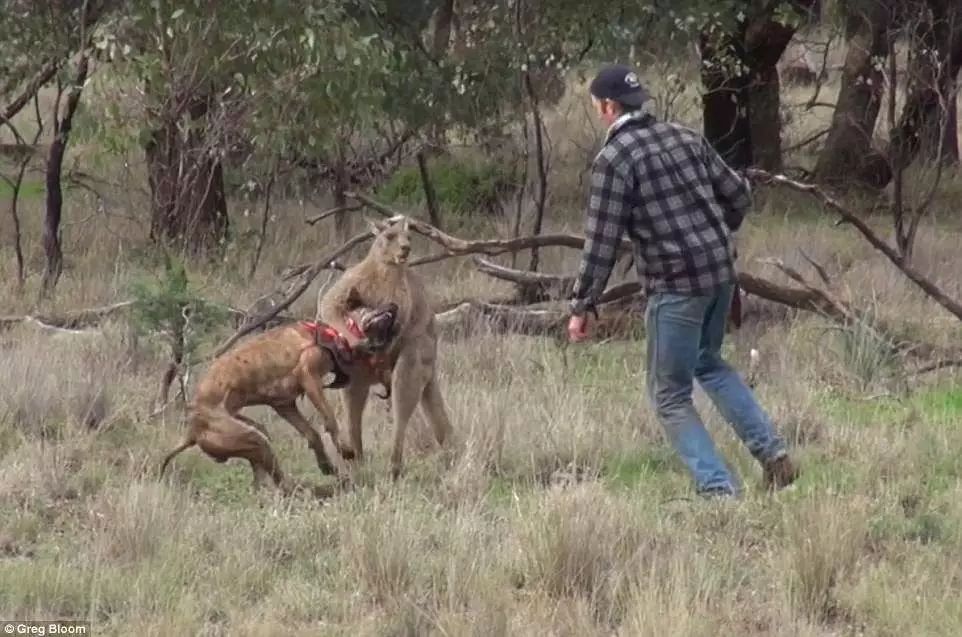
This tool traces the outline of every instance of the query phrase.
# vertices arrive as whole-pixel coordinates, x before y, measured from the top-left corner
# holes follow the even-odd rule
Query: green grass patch
[[[44,198],[45,190],[45,184],[41,181],[37,181],[25,180],[20,187],[19,195],[21,200],[32,200]],[[4,180],[0,179],[0,198],[8,198],[12,196],[13,192],[11,185]]]
[[[860,486],[860,482],[857,467],[842,461],[825,451],[819,450],[805,455],[803,468],[802,472],[794,486],[798,497],[804,497],[812,495],[818,495],[826,492],[838,494],[851,494],[857,492]]]
[[[962,417],[962,388],[954,387],[941,387],[918,392],[905,399],[900,399],[893,397],[881,397],[869,400],[855,398],[836,393],[824,395],[818,402],[819,407],[828,418],[861,426],[869,426],[883,424],[904,423],[910,420],[915,424],[921,422],[933,424],[956,424]]]
[[[643,483],[648,483],[656,480],[664,474],[674,472],[678,460],[674,450],[667,445],[645,448],[635,452],[622,454],[612,458],[605,463],[602,472],[603,480],[611,486],[617,489],[629,489],[634,488]]]

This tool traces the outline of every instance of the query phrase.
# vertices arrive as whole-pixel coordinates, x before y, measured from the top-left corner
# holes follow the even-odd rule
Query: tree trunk
[[[738,169],[749,167],[753,160],[752,138],[749,117],[749,98],[748,89],[752,78],[748,73],[738,74],[730,71],[724,60],[732,54],[742,62],[745,57],[741,34],[723,37],[719,44],[711,43],[706,33],[702,33],[700,47],[702,61],[701,76],[705,92],[703,96],[703,131],[706,138],[729,165]]]
[[[443,57],[449,46],[452,29],[452,23],[454,16],[454,0],[442,0],[432,16],[429,28],[430,50],[437,61]]]
[[[908,81],[906,102],[898,124],[891,134],[891,161],[898,166],[905,169],[920,153],[925,159],[958,161],[958,151],[956,117],[956,81],[962,61],[962,17],[958,8],[943,0],[930,0],[919,8],[907,75]]]
[[[544,139],[544,126],[539,99],[536,93],[529,72],[524,72],[524,80],[532,116],[532,122],[535,138],[535,148],[537,165],[538,189],[532,234],[536,235],[540,234],[543,224],[548,189],[547,174],[547,158],[545,154]],[[531,252],[529,269],[537,272],[539,265],[539,251],[535,246]]]
[[[717,42],[711,42],[708,35],[703,33],[701,39],[702,63],[702,80],[707,92],[703,98],[704,135],[733,167],[744,168],[754,165],[773,171],[781,170],[782,164],[780,102],[780,83],[777,64],[796,31],[795,24],[782,24],[774,18],[773,9],[769,9],[745,22],[738,32],[725,35]],[[795,10],[807,13],[809,23],[818,6],[817,0],[800,0],[794,4]],[[730,65],[723,64],[723,58],[734,56],[741,72],[733,72]]]
[[[780,100],[780,83],[777,69],[773,66],[758,72],[749,89],[749,117],[751,146],[753,154],[752,165],[773,172],[780,172],[783,166],[782,158]]]
[[[891,179],[892,171],[888,164],[872,146],[873,133],[880,110],[884,83],[884,77],[877,59],[885,59],[889,50],[889,31],[892,21],[892,16],[888,7],[879,2],[873,10],[847,15],[848,47],[843,70],[842,84],[826,142],[816,164],[815,177],[818,182],[837,186],[852,182],[879,188]]]
[[[145,148],[152,207],[150,237],[153,241],[172,244],[194,255],[208,253],[217,247],[227,235],[228,219],[222,165],[216,152],[209,147],[207,136],[208,118],[210,107],[207,96],[194,96],[183,117],[164,113],[162,125],[153,131]]]
[[[58,282],[63,270],[63,258],[60,233],[63,203],[61,182],[63,161],[72,127],[72,123],[88,73],[88,59],[86,55],[82,55],[79,62],[75,81],[68,94],[62,119],[59,113],[54,114],[60,121],[55,123],[55,135],[49,149],[45,178],[46,194],[46,210],[43,228],[42,242],[46,259],[45,269],[42,280],[41,294],[45,296],[49,295]]]
[[[796,29],[793,25],[784,25],[774,20],[768,15],[763,15],[747,26],[745,34],[745,56],[752,73],[752,78],[748,94],[750,135],[752,152],[752,164],[763,169],[776,172],[782,169],[780,97],[780,80],[777,64],[791,41]],[[812,10],[812,0],[800,4],[799,9]]]

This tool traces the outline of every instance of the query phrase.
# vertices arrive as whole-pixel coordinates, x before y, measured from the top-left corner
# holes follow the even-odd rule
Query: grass
[[[395,485],[388,478],[389,416],[378,400],[367,411],[364,446],[370,451],[356,491],[326,502],[251,493],[249,467],[235,460],[220,466],[193,449],[178,456],[164,482],[155,478],[161,457],[179,441],[184,426],[176,409],[148,419],[163,364],[162,349],[118,320],[89,335],[51,334],[26,325],[0,333],[0,618],[89,618],[98,635],[272,635],[280,632],[331,635],[955,635],[962,631],[962,386],[951,369],[897,387],[876,369],[897,370],[861,332],[841,334],[810,314],[770,313],[749,299],[745,326],[728,337],[726,353],[736,366],[746,370],[750,348],[761,351],[757,395],[787,438],[804,471],[795,488],[770,497],[760,488],[761,472],[700,392],[695,397],[722,452],[743,481],[745,497],[733,503],[710,503],[694,498],[688,476],[667,443],[645,399],[643,341],[596,343],[561,351],[548,340],[482,334],[440,344],[441,378],[462,451],[449,466],[416,444],[425,426],[417,415],[409,436],[406,476]],[[938,343],[957,342],[960,329],[868,246],[799,197],[763,194],[738,241],[744,269],[782,281],[756,257],[775,256],[809,273],[798,247],[836,273],[837,294],[873,311],[880,322]],[[56,298],[36,309],[40,202],[25,198],[22,208],[30,281],[23,297],[12,290],[8,252],[0,266],[0,295],[9,313],[95,306],[126,298],[131,282],[158,271],[143,242],[143,204],[134,190],[114,193],[101,213],[80,193],[68,193],[64,234],[67,267]],[[250,254],[229,248],[222,263],[189,268],[190,285],[208,299],[243,307],[274,286],[284,266],[308,261],[326,248],[328,227],[305,228],[301,220],[316,210],[296,202],[277,201],[261,268],[251,280],[242,279]],[[424,269],[437,302],[509,292],[459,261]],[[956,221],[920,233],[919,267],[944,283],[961,279]],[[268,426],[284,469],[298,479],[321,482],[310,451],[293,429],[266,410],[251,410]],[[571,99],[548,119],[558,148],[568,149],[557,170],[582,170],[576,135],[597,142]],[[554,179],[552,213],[545,231],[579,231],[579,172]],[[543,254],[546,271],[571,272],[578,255],[553,249]],[[948,177],[936,206],[947,211],[961,182]],[[313,312],[314,288],[292,308],[305,316]],[[478,222],[478,237],[498,232],[497,221]],[[258,222],[238,215],[238,233]],[[802,139],[808,132],[792,127],[787,136]]]
[[[33,181],[25,180],[20,187],[20,197],[26,199],[42,199],[45,192],[45,186],[43,182],[39,181]],[[13,192],[12,186],[5,179],[0,179],[0,198],[9,198]]]

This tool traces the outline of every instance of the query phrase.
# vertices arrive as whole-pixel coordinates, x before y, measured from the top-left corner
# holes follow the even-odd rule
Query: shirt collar
[[[645,120],[650,114],[643,108],[636,110],[624,113],[620,116],[611,124],[607,130],[605,138],[605,143],[607,143],[620,128],[628,122],[634,120]]]

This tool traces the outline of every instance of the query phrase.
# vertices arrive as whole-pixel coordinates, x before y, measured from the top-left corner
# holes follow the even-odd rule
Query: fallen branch
[[[20,324],[30,323],[46,329],[75,333],[88,333],[92,330],[100,327],[103,321],[126,312],[133,307],[135,301],[129,300],[102,307],[69,311],[59,316],[30,315],[14,316],[0,316],[0,330],[8,329]],[[219,306],[236,320],[243,320],[249,315],[245,311],[228,306]],[[283,320],[294,320],[288,316],[279,316]]]
[[[73,311],[68,312],[61,316],[50,316],[32,315],[0,317],[0,329],[5,329],[24,322],[34,322],[50,328],[58,328],[64,330],[79,330],[84,328],[95,327],[106,318],[128,309],[133,305],[134,301],[124,301],[107,306]]]
[[[469,330],[473,324],[481,323],[496,331],[532,336],[551,336],[560,339],[564,338],[566,325],[570,315],[565,306],[558,303],[543,305],[536,304],[521,306],[499,304],[481,301],[466,301],[451,309],[436,314],[435,319],[439,329],[449,334],[461,330]],[[596,338],[609,338],[628,333],[633,325],[642,321],[643,298],[622,294],[605,303],[599,303],[599,318],[593,322],[592,328]],[[633,309],[624,307],[624,301],[637,300],[642,302]]]
[[[782,185],[797,191],[807,193],[819,200],[824,206],[834,211],[840,218],[842,222],[850,224],[874,247],[881,252],[908,278],[940,305],[962,321],[962,304],[948,296],[941,288],[907,262],[898,251],[882,238],[860,218],[816,185],[793,180],[781,175],[776,175],[757,169],[747,169],[747,175],[764,183],[772,183]]]
[[[474,262],[479,272],[503,280],[511,282],[523,287],[529,286],[538,288],[545,298],[557,300],[567,299],[573,287],[575,277],[519,270],[499,265],[475,255]],[[611,303],[642,292],[642,286],[636,280],[615,285],[605,290],[599,298],[599,303]]]
[[[837,299],[829,291],[812,286],[799,272],[783,263],[781,259],[758,259],[763,263],[774,266],[792,280],[798,283],[811,294],[813,299],[817,299],[822,312],[832,318],[844,323],[860,320],[860,316],[843,302]],[[815,268],[827,281],[827,273],[819,266]]]
[[[473,260],[478,271],[491,277],[510,282],[536,293],[535,297],[566,298],[573,288],[575,278],[571,276],[561,276],[530,271],[522,271],[496,264],[479,256],[475,255]]]
[[[539,309],[497,305],[478,301],[468,301],[449,311],[437,314],[435,318],[439,329],[446,331],[466,328],[473,323],[482,322],[499,331],[539,336],[557,334],[562,328],[567,318],[566,314],[561,310]]]
[[[835,320],[844,322],[850,317],[850,313],[831,301],[816,289],[801,289],[780,285],[752,274],[741,272],[738,276],[739,286],[748,294],[795,309],[821,313]],[[501,266],[481,258],[476,258],[475,262],[480,272],[504,280],[521,284],[539,284],[554,290],[562,290],[565,296],[573,285],[574,277],[522,271]],[[601,302],[607,302],[642,291],[639,282],[627,282],[609,288],[601,295]]]
[[[949,360],[940,360],[935,362],[915,369],[907,373],[911,376],[916,376],[951,368],[962,367],[962,359],[951,359]]]

